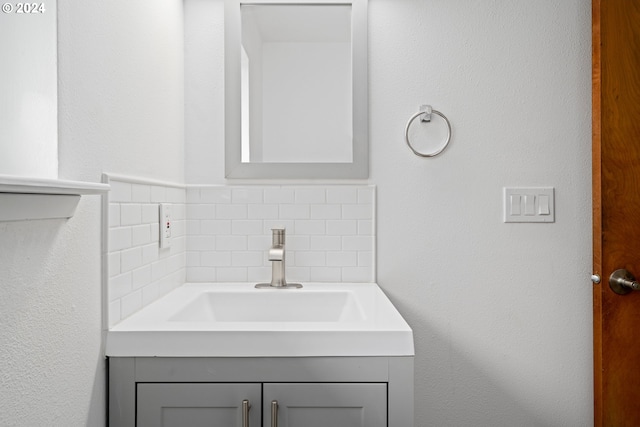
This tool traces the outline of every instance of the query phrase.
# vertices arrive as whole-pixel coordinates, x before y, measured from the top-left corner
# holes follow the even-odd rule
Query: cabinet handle
[[[249,411],[251,407],[249,400],[246,399],[242,401],[242,427],[249,427]]]
[[[274,399],[271,403],[271,427],[277,427],[278,423],[278,401]]]

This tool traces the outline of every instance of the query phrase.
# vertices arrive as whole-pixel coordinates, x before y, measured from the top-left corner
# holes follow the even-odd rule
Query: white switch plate
[[[166,248],[170,247],[171,234],[172,228],[172,224],[171,205],[169,204],[161,203],[159,206],[159,224],[160,230],[159,237],[159,244],[160,248]]]
[[[504,218],[504,222],[540,222],[551,223],[555,222],[555,214],[554,191],[554,187],[505,187],[503,192],[504,196],[503,200]]]

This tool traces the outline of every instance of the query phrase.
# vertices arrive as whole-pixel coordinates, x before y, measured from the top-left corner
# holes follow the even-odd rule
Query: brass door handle
[[[617,294],[624,295],[632,291],[640,290],[640,283],[637,282],[635,278],[631,273],[624,269],[619,269],[614,271],[611,275],[609,279],[609,284],[611,289]]]

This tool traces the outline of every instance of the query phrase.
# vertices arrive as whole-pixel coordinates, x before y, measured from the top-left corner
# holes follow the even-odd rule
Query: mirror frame
[[[225,0],[224,8],[225,36],[225,178],[274,179],[365,179],[369,176],[368,121],[368,0],[352,0],[348,1],[328,0]],[[241,84],[240,69],[241,23],[240,8],[241,4],[338,4],[351,5],[352,9],[352,51],[353,161],[349,163],[241,163]]]

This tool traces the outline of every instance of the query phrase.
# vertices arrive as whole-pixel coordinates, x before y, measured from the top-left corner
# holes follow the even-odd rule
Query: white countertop
[[[324,356],[413,356],[414,351],[412,330],[376,283],[305,283],[303,289],[255,289],[253,283],[205,284],[185,284],[111,328],[107,333],[106,356],[119,357],[301,357]],[[215,304],[223,302],[225,307]]]

